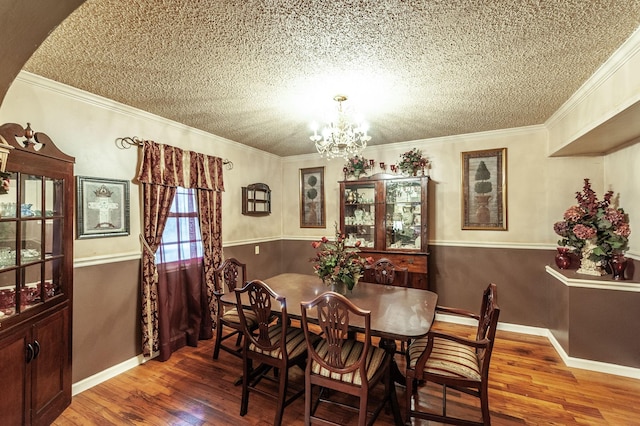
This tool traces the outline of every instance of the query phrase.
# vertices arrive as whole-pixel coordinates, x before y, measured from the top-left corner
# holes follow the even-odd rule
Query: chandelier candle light
[[[315,144],[318,153],[330,159],[340,157],[346,160],[353,156],[360,154],[366,147],[371,138],[367,133],[369,126],[365,123],[352,124],[348,112],[343,109],[342,103],[347,100],[347,96],[343,95],[335,95],[334,100],[338,102],[337,118],[333,119],[322,131],[320,136],[317,125],[312,125],[312,129],[314,133],[310,138]]]

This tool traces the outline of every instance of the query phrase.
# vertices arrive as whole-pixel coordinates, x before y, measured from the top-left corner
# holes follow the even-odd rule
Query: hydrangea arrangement
[[[592,261],[601,262],[611,258],[614,254],[622,253],[628,249],[628,239],[631,232],[628,217],[622,208],[611,206],[611,199],[614,191],[609,191],[604,194],[603,200],[599,201],[588,179],[584,179],[584,184],[582,192],[576,192],[576,199],[578,204],[570,207],[564,212],[563,220],[554,224],[554,231],[562,238],[558,241],[558,245],[571,247],[574,251],[580,251],[588,241],[595,245],[590,257]]]

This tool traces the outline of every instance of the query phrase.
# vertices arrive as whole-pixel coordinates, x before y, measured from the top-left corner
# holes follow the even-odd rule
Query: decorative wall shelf
[[[268,185],[263,183],[255,183],[242,188],[242,214],[252,216],[265,216],[271,214],[271,191]]]

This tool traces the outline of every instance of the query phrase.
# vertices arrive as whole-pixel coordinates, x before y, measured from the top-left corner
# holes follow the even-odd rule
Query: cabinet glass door
[[[343,231],[346,235],[346,239],[345,244],[349,246],[355,246],[359,240],[361,248],[374,248],[375,243],[376,194],[375,183],[368,184],[348,185],[345,188],[344,201],[345,199],[344,212],[344,222],[345,228]]]
[[[62,193],[64,180],[46,178],[42,176],[12,172],[8,179],[8,184],[0,189],[0,320],[29,310],[43,303],[48,299],[62,292],[62,262],[64,257],[62,241],[63,229],[62,208],[63,204]]]
[[[386,198],[385,222],[386,224],[385,233],[386,249],[421,250],[421,205],[422,201],[421,196],[421,179],[400,179],[387,181],[385,186]]]
[[[18,204],[17,201],[17,173],[10,173],[8,177],[2,179],[0,190],[0,320],[7,317],[15,315],[17,311],[16,282],[17,282],[16,253]]]

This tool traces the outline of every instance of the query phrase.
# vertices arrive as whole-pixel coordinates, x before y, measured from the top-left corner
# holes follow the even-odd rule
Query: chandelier
[[[330,159],[340,157],[347,159],[359,154],[363,151],[371,137],[367,135],[368,126],[364,123],[353,124],[350,120],[349,114],[343,110],[342,102],[347,100],[346,95],[335,95],[334,100],[338,102],[338,109],[337,116],[322,131],[319,135],[317,126],[313,126],[314,133],[310,138],[315,144],[318,153]]]

